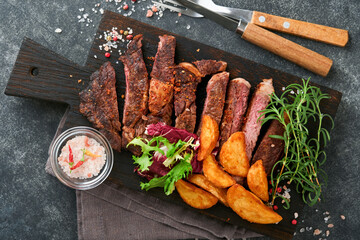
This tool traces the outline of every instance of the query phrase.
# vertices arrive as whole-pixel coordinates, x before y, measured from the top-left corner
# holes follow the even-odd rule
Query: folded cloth
[[[106,240],[119,239],[179,239],[200,238],[215,239],[224,238],[228,239],[256,237],[261,235],[233,225],[209,217],[182,207],[151,196],[145,192],[141,192],[117,185],[106,180],[104,183],[93,189],[85,191],[76,191],[77,206],[78,238],[81,240],[102,239]],[[49,159],[48,159],[45,169],[47,173],[54,175]],[[54,138],[60,134],[60,124],[57,132]]]

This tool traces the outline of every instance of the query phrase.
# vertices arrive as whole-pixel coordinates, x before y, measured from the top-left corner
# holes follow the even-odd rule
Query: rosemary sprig
[[[327,94],[323,94],[319,88],[314,86],[309,86],[309,80],[303,80],[303,85],[297,84],[292,84],[286,87],[279,98],[275,93],[271,95],[271,100],[266,109],[262,111],[262,116],[266,115],[261,124],[264,124],[270,120],[277,120],[283,125],[285,130],[283,136],[275,135],[270,135],[269,137],[280,139],[285,142],[284,153],[284,157],[274,165],[271,173],[272,193],[272,205],[277,197],[282,197],[286,204],[285,209],[290,207],[289,201],[276,191],[280,181],[286,180],[290,182],[295,182],[297,191],[301,193],[303,201],[311,206],[315,204],[321,195],[321,189],[327,180],[326,173],[319,167],[326,162],[326,155],[322,147],[325,147],[330,138],[329,132],[323,126],[323,122],[325,118],[330,119],[333,128],[334,124],[330,115],[321,113],[320,102],[331,97]],[[318,124],[315,132],[310,132],[307,126],[309,119]],[[280,166],[280,172],[274,171]]]

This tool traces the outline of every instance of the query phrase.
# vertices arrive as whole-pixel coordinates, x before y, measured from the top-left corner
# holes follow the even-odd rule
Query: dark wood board
[[[155,57],[159,35],[168,34],[176,36],[177,44],[175,62],[209,59],[223,60],[227,62],[231,78],[242,77],[248,80],[252,85],[252,92],[257,84],[266,78],[273,78],[275,91],[280,94],[283,87],[293,83],[301,83],[301,78],[265,66],[240,57],[186,38],[123,16],[112,12],[107,11],[104,15],[97,32],[96,37],[90,50],[85,67],[77,65],[45,48],[29,39],[24,40],[6,88],[4,93],[8,95],[33,98],[64,103],[70,105],[60,124],[61,132],[71,127],[82,125],[92,125],[79,112],[79,99],[78,94],[88,83],[90,74],[96,70],[107,60],[111,61],[116,70],[117,86],[120,114],[121,116],[124,102],[121,97],[125,92],[125,78],[122,64],[116,62],[119,55],[117,51],[113,51],[111,58],[107,59],[98,47],[106,42],[98,37],[115,26],[119,29],[133,28],[134,34],[144,34],[143,51],[146,65],[150,73],[152,62],[150,57]],[[159,189],[150,190],[148,194],[198,212],[220,220],[236,225],[279,239],[291,239],[295,230],[295,226],[291,224],[294,212],[300,213],[304,205],[298,194],[292,188],[291,197],[291,210],[278,209],[284,220],[276,225],[266,225],[252,224],[243,220],[230,209],[219,204],[207,210],[199,210],[191,208],[183,202],[177,193],[167,196]],[[139,190],[139,182],[143,180],[133,172],[133,166],[130,152],[123,151],[122,153],[115,152],[115,162],[113,170],[105,184],[114,183],[134,189]],[[312,84],[320,87],[323,92],[328,94],[332,97],[322,103],[322,111],[334,117],[341,99],[341,93],[323,86]],[[198,88],[197,97],[198,114],[201,113],[203,103],[206,95],[205,90],[208,79],[205,78]],[[126,51],[126,44],[120,44],[118,49]],[[330,124],[326,122],[325,127],[330,129]],[[79,78],[83,81],[78,83]]]

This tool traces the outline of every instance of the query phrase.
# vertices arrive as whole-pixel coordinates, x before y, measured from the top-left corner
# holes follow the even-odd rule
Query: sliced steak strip
[[[207,90],[206,88],[207,95],[204,106],[202,114],[202,116],[207,115],[211,116],[219,125],[222,117],[225,100],[227,86],[229,79],[229,73],[227,72],[222,72],[212,76],[207,85]],[[197,132],[197,135],[200,136],[201,128],[201,124]]]
[[[174,109],[176,118],[175,123],[175,127],[180,129],[184,129],[191,133],[193,133],[195,129],[196,121],[196,106],[195,102],[196,98],[196,92],[197,86],[201,81],[202,76],[198,69],[190,63],[183,62],[178,65],[174,68],[175,77],[174,90]]]
[[[164,35],[159,37],[160,39],[151,74],[150,86],[149,95],[149,108],[150,114],[149,118],[154,119],[158,118],[161,122],[162,121],[168,125],[171,125],[171,120],[173,105],[174,76],[174,57],[175,53],[176,41],[175,37],[168,35]]]
[[[220,143],[220,148],[226,140],[234,133],[240,130],[243,124],[244,115],[245,115],[248,103],[248,98],[250,91],[251,86],[249,82],[244,79],[240,78],[235,78],[229,82],[228,90],[227,95],[225,106],[224,113],[220,127],[220,134],[221,138]]]
[[[272,83],[272,79],[264,79],[261,83],[257,85],[255,92],[252,97],[247,111],[246,120],[242,130],[245,134],[246,148],[247,155],[249,159],[251,159],[253,151],[256,145],[257,140],[260,133],[261,125],[261,120],[265,117],[263,116],[260,120],[259,118],[261,114],[259,111],[264,110],[267,106],[270,100],[270,96],[274,91]]]
[[[220,72],[225,71],[227,66],[227,63],[223,61],[209,60],[199,60],[201,61],[197,61],[193,62],[198,69],[202,75],[202,77],[206,76],[207,75],[214,74]]]
[[[123,63],[126,81],[126,87],[125,102],[123,112],[123,130],[122,134],[123,140],[123,149],[134,138],[141,135],[145,130],[146,125],[143,119],[148,112],[148,100],[149,82],[147,70],[143,58],[143,54],[141,49],[142,45],[142,35],[136,35],[128,46],[128,48],[124,55],[119,58]]]
[[[282,156],[284,152],[284,148],[285,142],[280,139],[270,138],[269,135],[278,135],[283,136],[285,130],[283,125],[277,120],[272,120],[268,129],[267,130],[265,135],[261,141],[252,159],[251,164],[255,163],[258,160],[262,160],[267,175],[270,175],[272,169],[274,165]]]
[[[110,62],[106,62],[101,66],[99,70],[93,73],[90,77],[90,83],[84,90],[79,93],[80,99],[80,112],[92,123],[94,127],[100,130],[110,142],[112,148],[120,152],[121,150],[121,137],[119,133],[121,126],[119,118],[118,106],[115,83],[116,81],[114,68],[112,67]]]

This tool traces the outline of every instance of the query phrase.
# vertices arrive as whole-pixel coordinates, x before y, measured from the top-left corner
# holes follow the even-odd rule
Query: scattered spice
[[[154,12],[158,12],[158,9],[154,4],[151,9],[153,13]]]
[[[129,8],[128,4],[125,4],[123,7],[124,10],[128,10]]]
[[[149,18],[153,16],[154,12],[152,10],[148,9],[147,12],[146,17]]]
[[[273,210],[276,210],[274,211],[278,210],[278,206],[276,205],[274,205],[273,208]]]
[[[133,39],[133,35],[129,34],[131,35],[127,35],[126,38],[128,40],[132,40]]]
[[[82,79],[80,79],[76,82],[81,83],[82,81]]]
[[[294,218],[297,219],[298,217],[298,213],[296,211],[294,214]]]
[[[333,228],[334,226],[334,224],[328,224],[328,228]]]
[[[345,216],[343,215],[340,216],[342,220],[345,220]]]
[[[121,97],[123,100],[125,96],[124,95],[123,93],[121,96]]]
[[[291,223],[294,225],[296,225],[297,224],[297,220],[295,219],[293,219]]]
[[[58,28],[56,28],[55,31],[55,33],[61,33],[62,31],[62,29]]]
[[[330,235],[330,231],[328,229],[326,232],[326,237],[328,237]]]
[[[313,233],[313,235],[317,235],[316,236],[321,234],[323,232],[321,230],[317,229],[315,229]]]
[[[200,49],[195,50],[198,52],[200,52]]]
[[[105,57],[109,58],[111,55],[109,52],[106,52],[105,55]]]
[[[72,76],[74,75],[69,75],[70,78],[74,77]]]

